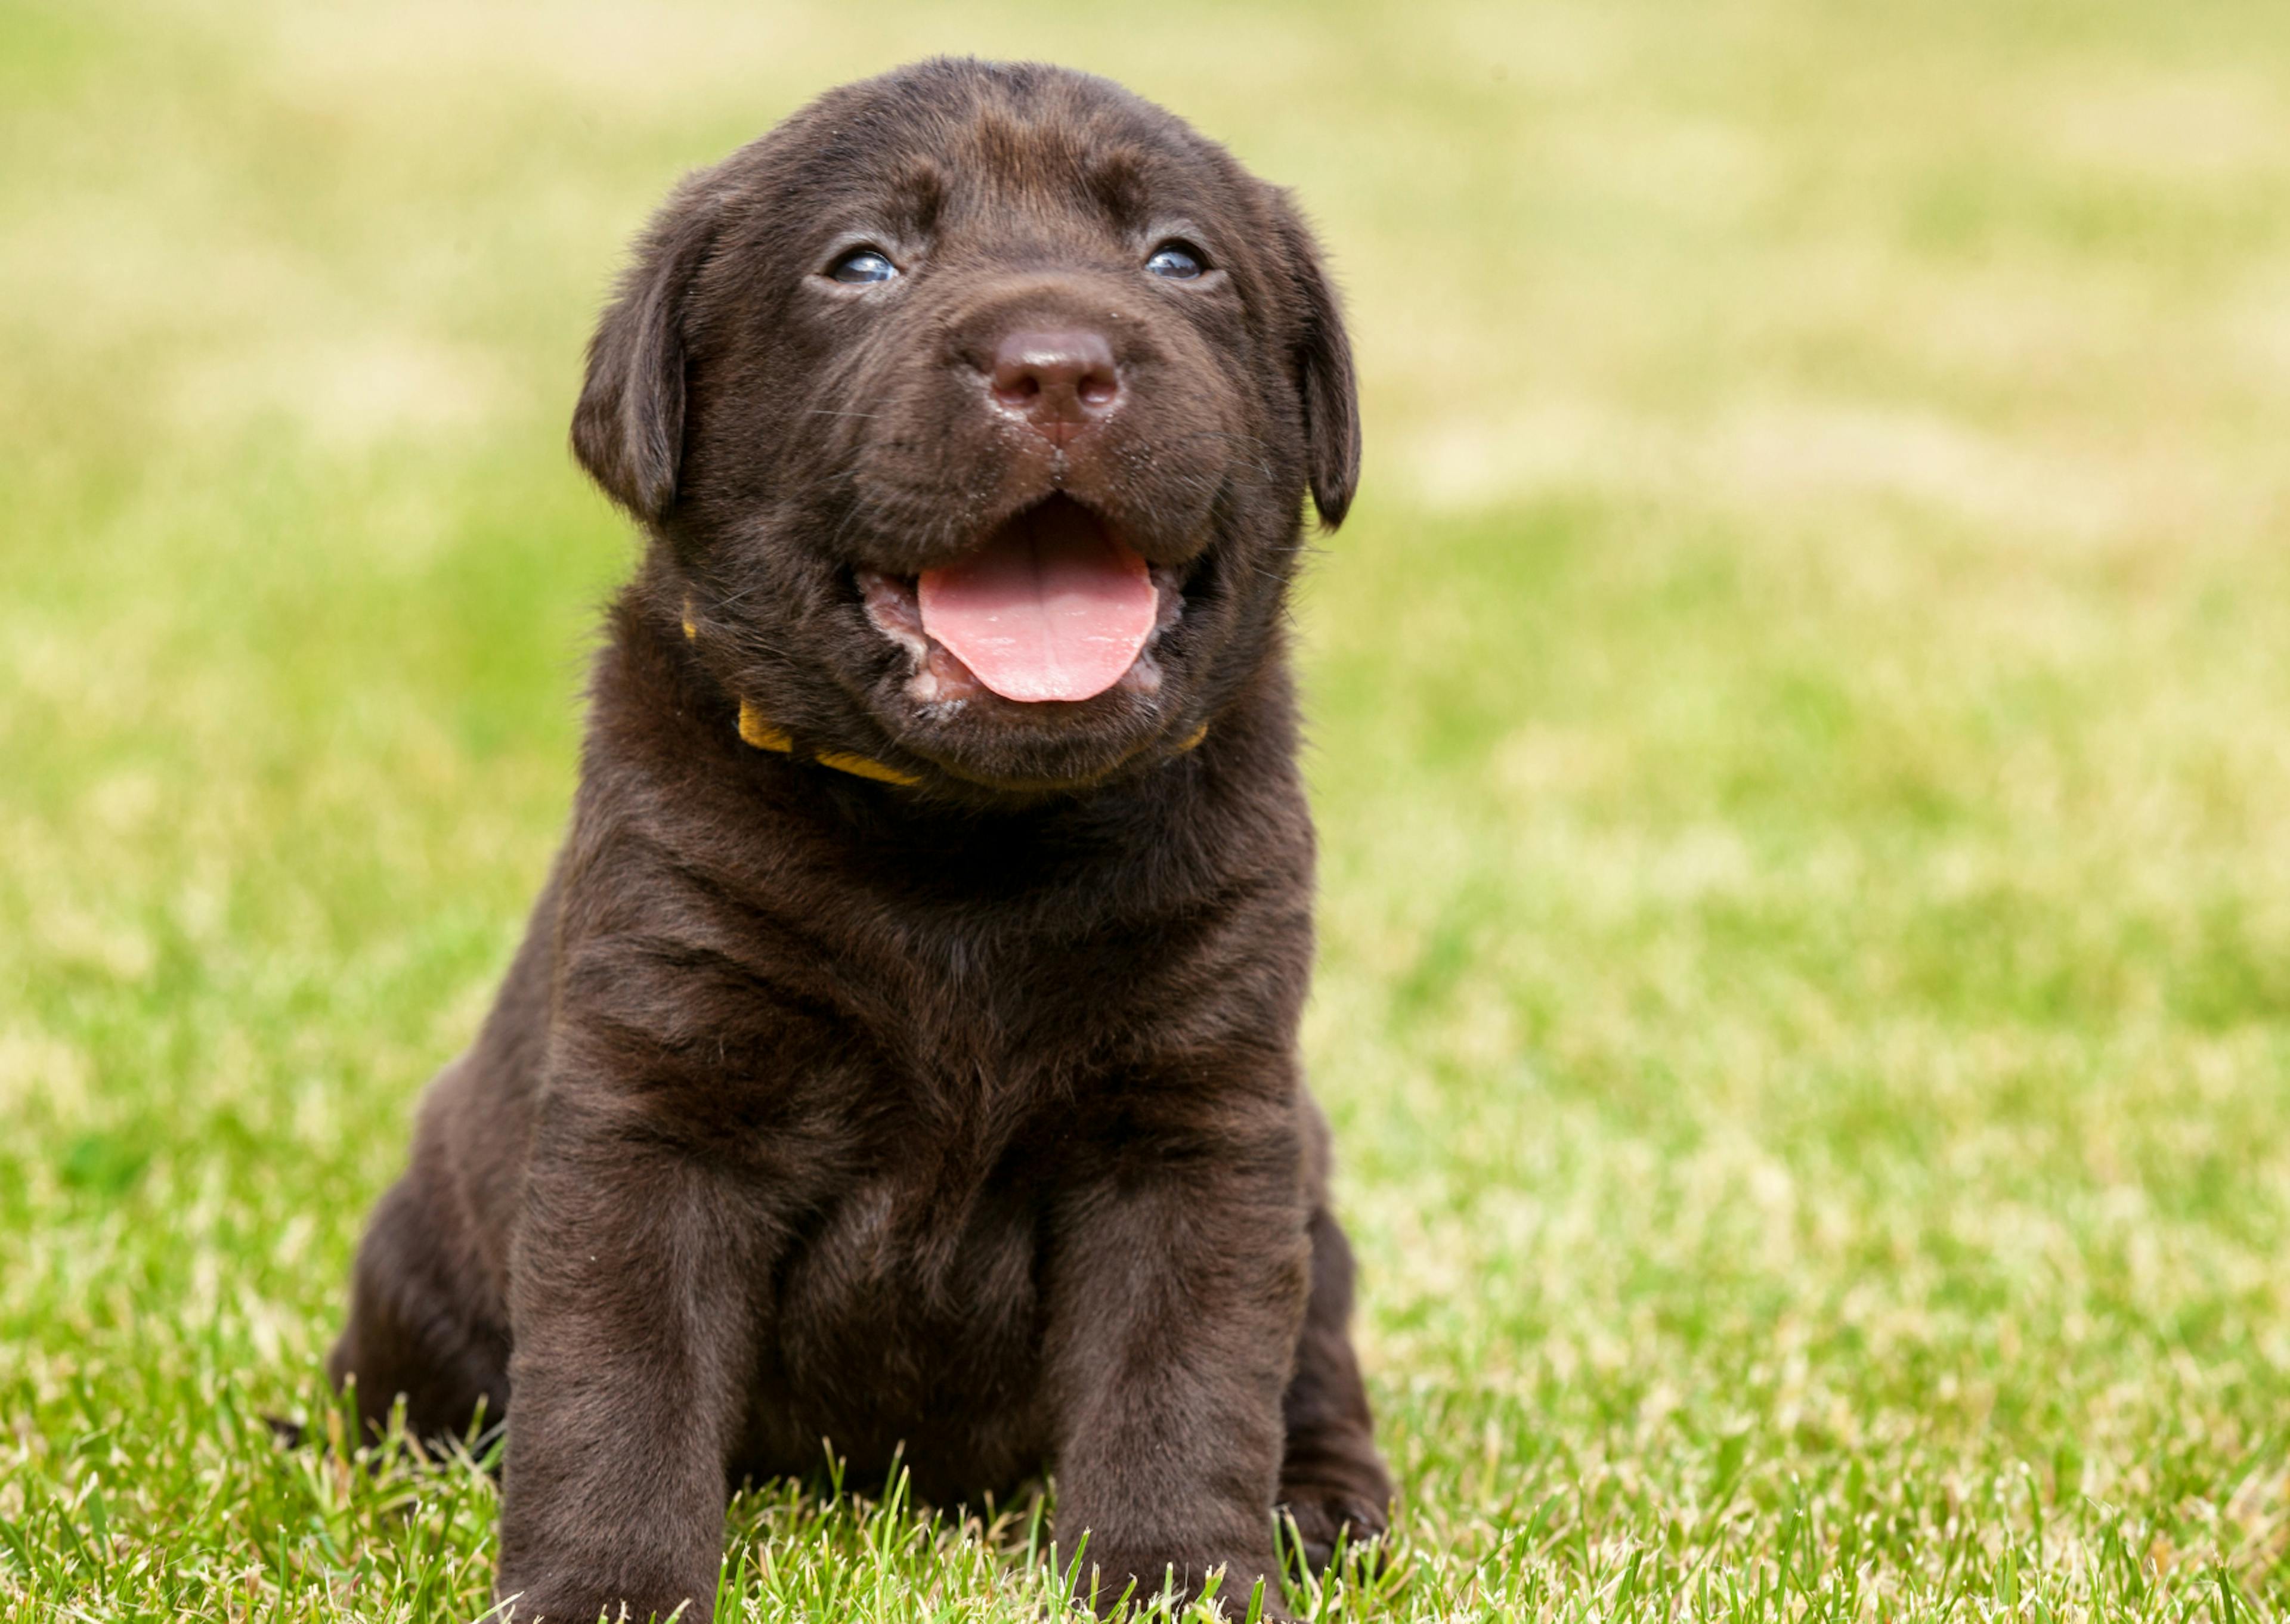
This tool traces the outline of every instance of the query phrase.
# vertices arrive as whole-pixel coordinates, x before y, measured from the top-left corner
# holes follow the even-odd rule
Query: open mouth
[[[1174,573],[1148,565],[1089,508],[1059,493],[997,525],[981,546],[952,564],[904,579],[861,570],[856,579],[869,621],[907,651],[914,664],[907,691],[917,702],[939,706],[975,697],[981,690],[1021,703],[1085,700],[1117,687],[1150,695],[1161,684],[1152,646],[1182,611]]]

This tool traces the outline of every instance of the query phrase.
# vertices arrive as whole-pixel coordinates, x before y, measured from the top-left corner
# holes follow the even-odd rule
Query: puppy
[[[488,1021],[425,1096],[408,1171],[373,1213],[331,1372],[378,1428],[400,1395],[415,1434],[458,1434],[481,1408],[508,1425],[498,1591],[520,1620],[710,1613],[729,1484],[818,1468],[824,1442],[863,1480],[903,1460],[919,1496],[950,1506],[1055,1471],[1058,1537],[1102,1599],[1226,1572],[1224,1594],[1277,1598],[1274,1508],[1293,1516],[1312,1557],[1383,1530],[1389,1490],[1346,1330],[1353,1265],[1327,1203],[1327,1136],[1296,1057],[1311,949],[1312,832],[1301,785],[1284,620],[1309,492],[1325,527],[1341,520],[1357,475],[1358,434],[1348,340],[1314,244],[1286,198],[1176,118],[1104,80],[1046,67],[937,60],[835,91],[673,194],[594,337],[572,436],[577,458],[648,538],[596,664],[572,827]]]

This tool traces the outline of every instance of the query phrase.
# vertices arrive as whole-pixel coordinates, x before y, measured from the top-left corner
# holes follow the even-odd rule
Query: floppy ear
[[[688,179],[654,216],[589,347],[586,380],[572,420],[572,444],[578,460],[604,491],[641,522],[657,521],[674,504],[681,458],[685,401],[684,314],[690,286],[716,241],[721,209],[709,188],[712,174]]]
[[[1353,363],[1339,302],[1316,243],[1286,193],[1275,193],[1279,233],[1287,246],[1288,268],[1299,315],[1292,354],[1306,432],[1309,487],[1323,530],[1333,531],[1341,524],[1357,488],[1361,456],[1361,435]]]

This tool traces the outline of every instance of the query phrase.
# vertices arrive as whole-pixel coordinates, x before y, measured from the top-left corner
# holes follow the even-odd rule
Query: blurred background
[[[665,190],[834,83],[935,51],[1048,58],[1117,76],[1300,191],[1346,291],[1365,388],[1367,477],[1299,606],[1324,851],[1323,967],[1308,1040],[1364,1269],[1361,1342],[1404,1495],[1399,1540],[1374,1616],[1799,1609],[2274,1612],[2290,1584],[2290,12],[2276,0],[1757,0],[1058,6],[456,0],[0,0],[0,1604],[335,1617],[351,1575],[407,1617],[468,1616],[484,1605],[489,1489],[345,1477],[271,1450],[260,1414],[314,1412],[358,1222],[400,1164],[416,1091],[473,1033],[561,830],[572,780],[581,665],[631,540],[564,449],[583,342],[629,239]],[[991,1614],[1008,1570],[924,1530],[914,1592]],[[790,1574],[845,1537],[785,1497],[743,1514]]]

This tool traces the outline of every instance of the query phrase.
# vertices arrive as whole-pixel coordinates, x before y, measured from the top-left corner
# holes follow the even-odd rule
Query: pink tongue
[[[922,626],[994,693],[1018,701],[1083,700],[1110,688],[1134,662],[1156,621],[1157,596],[1147,564],[1109,534],[1090,512],[1069,500],[1055,498],[1005,524],[981,550],[950,567],[922,572],[918,583]]]

